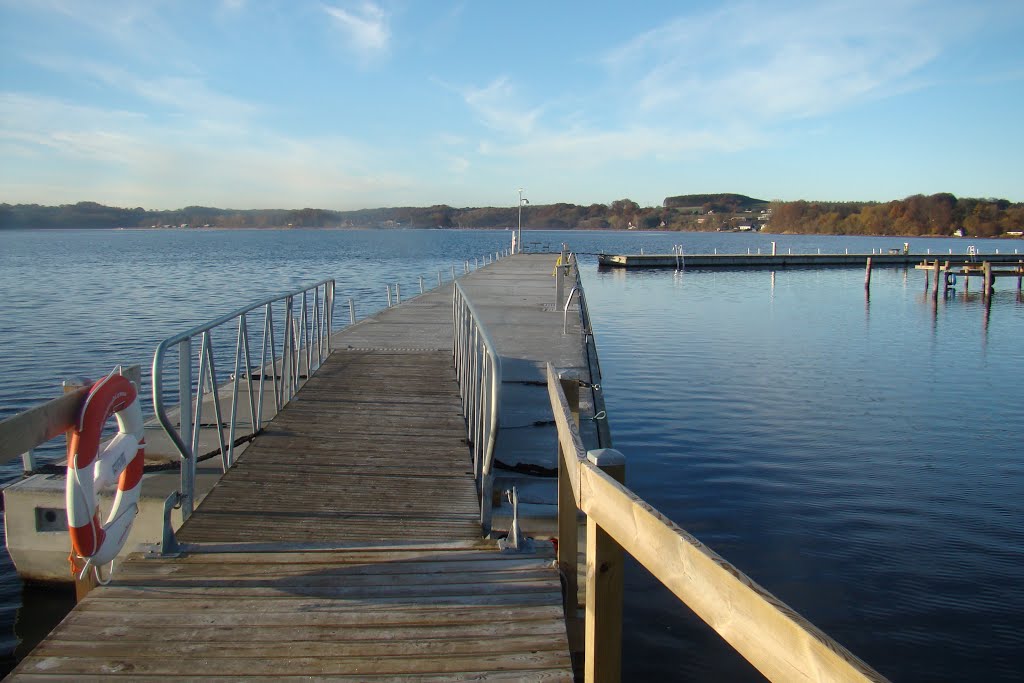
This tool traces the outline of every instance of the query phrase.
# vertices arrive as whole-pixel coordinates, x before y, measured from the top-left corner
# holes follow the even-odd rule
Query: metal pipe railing
[[[565,302],[563,310],[563,334],[567,334],[567,315],[573,296],[577,296],[579,307],[581,330],[590,378],[590,386],[593,403],[598,444],[600,448],[612,448],[612,440],[601,385],[601,370],[586,297],[576,256],[570,253],[567,258],[567,265],[572,267],[574,274],[574,284]]]
[[[485,537],[491,533],[492,502],[494,475],[494,454],[499,427],[502,377],[501,359],[477,312],[467,297],[460,283],[455,282],[453,298],[454,352],[456,370],[463,406],[463,413],[467,421],[467,436],[470,443],[475,477],[478,484],[481,506],[480,522]]]
[[[203,430],[213,428],[224,471],[233,465],[235,446],[252,438],[263,428],[263,405],[268,371],[275,408],[278,412],[294,395],[304,381],[316,371],[330,353],[335,281],[328,279],[291,292],[270,297],[168,338],[158,345],[153,357],[152,380],[154,413],[182,458],[180,502],[183,520],[189,518],[194,506],[196,460]],[[217,372],[217,357],[213,332],[223,326],[235,327],[234,372],[224,384]],[[178,370],[177,387],[178,425],[168,416],[168,392],[173,396],[174,389],[167,387],[168,356],[177,351]],[[251,320],[262,317],[262,344],[258,360],[254,365],[250,337]],[[226,425],[221,404],[221,393],[229,382],[230,386],[230,407]],[[214,419],[213,425],[203,424],[203,414],[208,392],[212,400]],[[243,424],[239,418],[239,402],[244,383],[249,422]],[[197,375],[193,376],[193,341],[198,343]],[[275,325],[275,306],[284,313]]]

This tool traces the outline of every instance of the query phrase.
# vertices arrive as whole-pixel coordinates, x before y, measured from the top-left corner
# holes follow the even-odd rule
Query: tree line
[[[680,195],[666,198],[661,206],[643,207],[628,198],[602,204],[579,205],[567,203],[522,206],[523,228],[565,230],[599,230],[648,229],[702,231],[737,229],[741,224],[777,233],[897,235],[951,235],[960,230],[971,236],[992,237],[1024,228],[1024,204],[998,199],[958,198],[948,192],[929,196],[917,195],[886,203],[864,202],[765,201],[736,194]],[[215,227],[220,228],[495,228],[516,227],[519,219],[518,207],[393,207],[344,211],[311,208],[241,210],[194,206],[173,210],[109,207],[91,201],[59,206],[0,204],[0,229],[24,228],[35,229],[83,228]]]
[[[772,202],[771,232],[852,235],[949,236],[961,231],[963,235],[978,237],[993,237],[1024,229],[1024,203],[1012,203],[1004,199],[958,198],[948,192],[928,196],[916,195],[884,203],[822,202],[795,201],[791,202]]]

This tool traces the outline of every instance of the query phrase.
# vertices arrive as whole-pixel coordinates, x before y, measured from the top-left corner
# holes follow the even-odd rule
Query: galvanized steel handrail
[[[563,313],[563,334],[566,333],[568,311],[573,295],[577,295],[580,313],[580,322],[590,377],[590,386],[593,400],[597,438],[599,447],[604,448],[612,448],[612,440],[605,407],[603,394],[601,390],[601,370],[589,310],[576,255],[569,253],[566,263],[574,269],[574,284],[566,300]]]
[[[464,415],[467,421],[467,433],[471,448],[474,470],[481,502],[481,527],[485,536],[491,533],[492,500],[494,477],[494,454],[499,426],[502,378],[502,364],[496,348],[474,307],[459,283],[455,281],[453,299],[454,349],[456,372],[459,383]]]
[[[212,395],[216,435],[223,469],[227,470],[233,463],[235,446],[262,430],[263,398],[267,372],[270,372],[275,408],[279,411],[294,395],[305,380],[315,372],[330,353],[335,281],[328,279],[290,292],[273,296],[239,309],[162,341],[154,353],[152,372],[153,405],[156,416],[182,458],[180,501],[183,519],[187,519],[194,506],[195,470],[201,430],[204,398],[208,391]],[[231,404],[226,436],[220,401],[222,387],[217,374],[212,333],[214,329],[236,321],[237,325],[233,373],[230,378]],[[178,390],[179,424],[175,425],[168,415],[168,402],[165,398],[165,359],[171,347],[178,350]],[[253,364],[250,346],[248,315],[254,311],[262,311],[262,347],[257,364]],[[248,396],[249,432],[239,437],[238,402],[243,379]],[[281,304],[285,310],[278,329],[281,335],[281,357],[276,357],[277,339],[275,335],[274,304]],[[199,337],[198,371],[193,404],[192,341]],[[255,388],[254,367],[258,373],[258,384]]]

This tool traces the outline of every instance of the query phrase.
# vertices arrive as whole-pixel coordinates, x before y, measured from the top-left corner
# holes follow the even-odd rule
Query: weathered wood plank
[[[365,632],[354,630],[342,633],[333,630],[322,634],[319,640],[306,639],[304,634],[294,634],[288,628],[271,631],[267,640],[249,638],[251,632],[258,635],[263,629],[246,629],[233,634],[238,640],[212,640],[190,631],[188,640],[164,639],[158,652],[151,652],[138,646],[147,641],[133,641],[131,631],[111,637],[115,642],[99,642],[84,631],[79,639],[54,639],[41,646],[34,656],[117,658],[143,659],[153,657],[207,657],[224,659],[316,657],[328,656],[333,658],[356,657],[399,658],[456,655],[490,655],[496,652],[529,651],[533,652],[558,651],[561,646],[557,638],[534,625],[496,623],[487,625],[476,624],[477,634],[468,629],[450,637],[435,637],[434,633],[423,634],[394,631]],[[268,642],[278,643],[280,647],[268,647]]]
[[[409,626],[447,620],[464,624],[548,620],[558,621],[562,613],[561,608],[539,600],[544,594],[512,594],[506,604],[487,598],[477,598],[462,605],[423,603],[396,604],[392,602],[379,604],[362,601],[329,602],[297,598],[222,601],[211,599],[187,600],[172,598],[149,598],[138,600],[121,600],[109,599],[85,601],[66,619],[67,626],[86,625],[90,627],[125,625],[144,627],[152,622],[154,613],[175,614],[174,623],[181,626],[210,626],[210,614],[217,614],[217,626],[249,625],[258,609],[261,626],[346,625],[377,626]]]
[[[157,674],[172,676],[204,675],[267,676],[306,674],[330,675],[335,674],[385,674],[390,675],[505,670],[513,669],[526,672],[533,668],[548,669],[554,666],[567,665],[568,652],[527,652],[505,654],[449,656],[422,656],[385,658],[369,657],[362,658],[300,657],[239,659],[210,657],[192,658],[169,657],[165,658],[130,657],[126,658],[27,657],[19,668],[25,672],[57,673],[75,676],[102,671],[112,674],[142,675]]]
[[[524,673],[519,671],[492,671],[488,672],[447,672],[443,674],[420,674],[394,676],[383,674],[337,675],[324,676],[314,675],[276,675],[273,680],[282,682],[323,683],[441,683],[467,681],[524,681]],[[531,681],[559,683],[572,683],[574,677],[562,667],[549,669],[531,669],[528,676]],[[34,674],[19,674],[9,680],[24,681],[66,681],[68,676],[61,674],[32,673]],[[76,682],[85,683],[106,683],[111,677],[107,674],[76,674]],[[204,683],[237,683],[238,676],[225,677],[204,675],[201,679]],[[131,680],[143,682],[152,681],[167,682],[166,675],[133,674]]]
[[[546,573],[551,569],[535,559],[503,558],[494,553],[491,559],[472,562],[462,561],[449,561],[387,562],[358,564],[330,562],[294,564],[245,564],[239,563],[228,565],[170,563],[148,566],[140,562],[126,563],[119,568],[117,575],[119,583],[125,580],[154,579],[164,577],[183,578],[254,578],[265,579],[287,576],[304,576],[321,572],[332,572],[343,577],[370,576],[381,577],[385,576],[410,575],[423,579],[436,575],[452,576],[457,574],[478,575],[483,580],[494,580],[510,573],[534,572],[540,570]]]
[[[155,584],[146,586],[112,585],[102,592],[106,596],[119,599],[138,597],[140,592],[159,595],[163,597],[175,596],[182,598],[222,597],[228,599],[248,598],[319,597],[332,600],[401,598],[442,600],[448,598],[497,595],[532,592],[547,593],[556,593],[561,601],[561,588],[548,580],[530,581],[494,583],[444,584],[439,585],[419,584],[412,586],[364,586],[350,587],[334,585],[227,586],[222,586],[212,581],[193,586]]]

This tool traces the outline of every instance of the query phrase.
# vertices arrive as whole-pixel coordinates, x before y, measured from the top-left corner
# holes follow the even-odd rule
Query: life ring
[[[945,277],[945,284],[950,287],[955,286],[957,282],[957,277],[955,273],[951,272],[946,272]]]
[[[74,553],[95,567],[108,563],[115,558],[122,548],[137,514],[144,463],[144,426],[139,398],[134,385],[122,375],[112,374],[92,385],[82,408],[70,442],[67,473],[66,500],[68,523]],[[117,482],[117,491],[112,509],[105,523],[100,524],[96,488]],[[117,419],[118,433],[105,443],[100,443],[103,427],[112,414]]]

